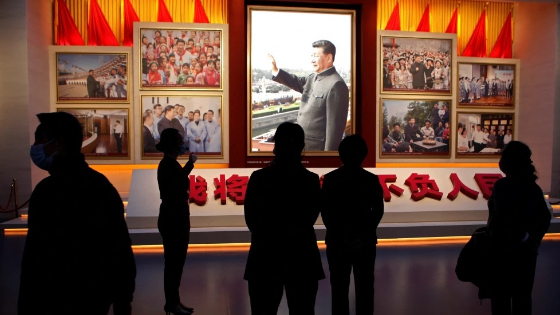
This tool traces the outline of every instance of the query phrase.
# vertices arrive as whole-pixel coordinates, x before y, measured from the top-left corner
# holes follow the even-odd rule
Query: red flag
[[[57,34],[57,38],[56,45],[85,45],[84,41],[67,7],[65,2],[62,0],[58,0],[58,19]]]
[[[136,13],[132,5],[129,0],[124,0],[124,35],[123,46],[133,46],[133,23],[139,21],[139,18]]]
[[[457,29],[458,17],[458,8],[456,8],[454,12],[446,30],[445,33],[450,33],[457,34],[458,28]]]
[[[158,7],[158,22],[173,22],[173,20],[163,0],[159,0]]]
[[[429,7],[429,3],[428,3],[416,31],[419,32],[430,32],[430,18]]]
[[[209,20],[206,14],[203,6],[200,1],[201,0],[195,0],[195,4],[194,17],[193,19],[194,23],[209,23]]]
[[[512,58],[512,39],[511,16],[511,12],[510,12],[494,46],[490,54],[490,58]]]
[[[486,34],[485,25],[486,13],[485,9],[482,13],[480,18],[466,47],[463,52],[462,56],[479,57],[487,57],[486,46]]]
[[[397,2],[395,7],[386,26],[385,30],[401,30],[400,23],[399,7],[399,3]]]
[[[90,5],[89,13],[88,34],[88,45],[93,46],[118,46],[119,43],[109,25],[103,13],[96,0],[91,0]]]

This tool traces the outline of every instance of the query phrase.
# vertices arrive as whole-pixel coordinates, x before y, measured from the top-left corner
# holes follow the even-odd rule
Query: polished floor
[[[405,315],[432,315],[441,314],[445,315],[490,314],[490,302],[484,299],[481,306],[477,296],[477,290],[472,284],[459,282],[455,277],[454,268],[462,243],[449,244],[380,245],[377,252],[375,294],[375,314]],[[247,253],[245,249],[235,251],[197,251],[189,253],[181,286],[181,295],[184,303],[195,308],[195,314],[214,315],[250,315],[250,310],[246,282],[242,279]],[[544,241],[539,258],[533,294],[533,315],[560,315],[560,239]],[[133,314],[143,315],[163,314],[163,255],[160,251],[135,253],[138,270],[136,290],[133,305]],[[5,236],[0,233],[0,314],[16,314],[16,307],[19,278],[19,267],[25,236],[11,235]],[[330,289],[328,280],[321,280],[319,287],[316,308],[316,315],[330,315]],[[288,314],[286,302],[282,301],[278,314]],[[328,276],[328,268],[324,249],[321,249],[323,264]],[[351,314],[356,314],[352,305]]]

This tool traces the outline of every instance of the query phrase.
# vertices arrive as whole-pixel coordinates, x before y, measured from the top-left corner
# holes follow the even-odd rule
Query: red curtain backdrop
[[[428,3],[416,31],[419,32],[430,32],[430,20],[429,3]]]
[[[203,6],[200,0],[195,0],[194,18],[193,19],[194,23],[209,23],[209,20],[207,16]]]
[[[124,0],[124,35],[123,46],[133,46],[133,23],[140,21],[138,16],[129,0]]]
[[[446,30],[446,33],[450,33],[457,34],[458,28],[457,29],[458,19],[458,8],[456,8],[454,12]]]
[[[118,46],[119,43],[109,25],[99,5],[96,0],[91,0],[90,5],[89,12],[88,35],[88,45],[93,46]]]
[[[85,45],[84,41],[67,7],[65,2],[62,0],[58,0],[58,19],[57,34],[57,38],[56,45]]]
[[[510,12],[507,18],[495,44],[490,54],[490,58],[512,58],[512,26],[511,28],[512,22],[512,13]]]
[[[401,30],[400,23],[399,4],[398,2],[397,2],[394,9],[392,13],[385,29],[386,30]]]
[[[159,0],[158,5],[158,22],[173,22],[173,20],[163,0]]]
[[[479,57],[487,57],[486,48],[486,30],[485,26],[486,14],[486,10],[484,10],[481,15],[479,20],[468,43],[463,52],[462,56]]]

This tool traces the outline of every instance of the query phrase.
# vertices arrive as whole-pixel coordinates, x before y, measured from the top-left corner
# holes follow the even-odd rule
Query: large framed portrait
[[[152,26],[140,26],[134,46],[137,51],[138,61],[140,90],[224,90],[223,81],[224,73],[223,69],[225,57],[223,51],[224,43],[227,39],[222,25],[210,24],[191,24],[187,26],[164,26],[172,23],[162,23],[162,26],[153,27],[154,23],[150,23]]]
[[[176,128],[183,137],[185,153],[181,157],[187,159],[190,152],[195,152],[200,159],[219,158],[223,157],[224,149],[223,107],[222,95],[156,95],[145,95],[141,97],[142,106],[141,119],[138,125],[141,129],[141,159],[161,159],[163,153],[157,150],[156,146],[159,142],[162,131],[168,128]]]
[[[381,93],[400,94],[415,94],[452,95],[453,79],[454,81],[453,65],[456,54],[456,35],[450,34],[430,34],[406,32],[379,31],[380,35],[379,45],[380,75],[379,81]]]
[[[477,58],[468,58],[462,57],[458,59],[458,78],[457,97],[458,107],[473,108],[497,108],[512,109],[515,107],[518,76],[519,64],[519,60],[508,60],[487,58],[483,59]]]
[[[128,84],[129,78],[128,70],[129,60],[129,54],[124,52],[111,53],[111,52],[94,52],[93,47],[91,52],[56,52],[56,101],[59,103],[67,102],[74,103],[78,102],[97,103],[122,103],[129,102]]]
[[[449,158],[451,142],[453,135],[451,124],[451,100],[415,99],[381,99],[380,116],[379,146],[380,158],[416,158],[420,157],[439,158]]]
[[[457,114],[457,133],[456,158],[462,158],[485,157],[483,158],[495,157],[499,158],[503,149],[511,140],[516,140],[514,136],[516,131],[514,118],[514,114],[511,113],[461,112]]]
[[[109,160],[130,159],[131,155],[131,138],[129,127],[130,121],[129,110],[126,108],[57,108],[57,112],[66,112],[71,114],[77,118],[81,125],[84,138],[82,144],[82,152],[87,159],[101,159]]]
[[[338,155],[337,148],[343,138],[355,132],[355,119],[354,102],[355,88],[356,12],[351,10],[277,7],[263,6],[248,6],[248,49],[250,56],[248,63],[248,156],[272,156],[276,128],[283,122],[297,122],[305,131],[305,155],[310,156]],[[282,23],[282,28],[270,21],[299,21],[296,23]]]

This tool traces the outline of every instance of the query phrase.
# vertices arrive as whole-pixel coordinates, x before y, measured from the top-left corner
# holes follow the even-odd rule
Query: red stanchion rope
[[[11,211],[6,211],[11,203],[13,197],[14,191],[14,187],[12,184],[11,189],[8,202],[6,206],[5,207],[1,207],[0,205],[0,212],[13,212]]]

